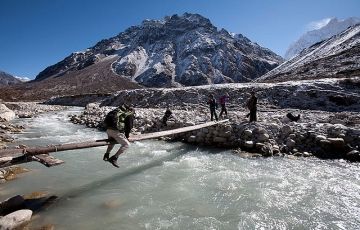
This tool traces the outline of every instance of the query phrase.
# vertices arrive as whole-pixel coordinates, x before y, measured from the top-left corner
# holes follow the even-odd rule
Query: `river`
[[[106,147],[77,150],[55,153],[54,156],[65,161],[65,164],[48,169],[37,162],[24,165],[32,171],[22,175],[16,180],[5,183],[0,190],[0,198],[4,199],[14,194],[26,194],[36,191],[42,191],[60,197],[55,203],[34,218],[33,225],[54,224],[56,229],[360,229],[360,165],[339,160],[335,161],[303,158],[294,159],[279,157],[246,159],[233,154],[227,150],[200,148],[181,143],[172,143],[161,141],[144,141],[133,143],[127,152],[119,157],[119,169],[101,160]],[[68,122],[67,114],[79,112],[79,109],[73,108],[66,111],[45,114],[29,119],[22,119],[17,122],[28,127],[24,133],[15,135],[18,142],[32,146],[100,139],[106,137],[105,133]]]

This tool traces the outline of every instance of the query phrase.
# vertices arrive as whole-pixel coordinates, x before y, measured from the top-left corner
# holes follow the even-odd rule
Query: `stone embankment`
[[[335,113],[320,111],[301,111],[297,110],[292,112],[301,114],[301,119],[297,122],[292,122],[284,116],[290,110],[259,110],[259,122],[248,123],[245,110],[240,108],[230,108],[229,115],[229,122],[191,132],[175,135],[166,139],[181,141],[203,146],[212,146],[236,149],[259,154],[263,156],[282,156],[287,155],[302,156],[306,157],[314,155],[323,158],[342,158],[354,161],[360,161],[359,145],[360,141],[360,122],[356,118],[355,114],[347,113]],[[166,127],[161,123],[161,119],[166,109],[146,108],[136,108],[135,124],[134,133],[145,133],[177,128],[201,123],[209,120],[207,107],[198,106],[194,108],[178,108],[174,107],[173,112],[175,118],[170,119]],[[99,107],[98,104],[92,103],[87,106],[84,112],[80,115],[73,115],[69,118],[73,123],[86,125],[89,127],[103,128],[102,122],[106,114],[113,107]],[[353,126],[346,126],[341,118],[343,115],[352,120],[345,121]],[[333,123],[332,120],[340,121],[343,124]]]

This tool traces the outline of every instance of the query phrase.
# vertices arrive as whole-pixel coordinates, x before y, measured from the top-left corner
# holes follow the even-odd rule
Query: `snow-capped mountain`
[[[175,15],[159,20],[144,20],[141,25],[131,27],[114,37],[100,41],[94,46],[82,52],[75,52],[60,62],[47,68],[38,74],[36,81],[61,76],[87,68],[94,65],[102,65],[112,60],[109,67],[118,77],[122,77],[146,87],[170,87],[200,85],[216,83],[247,82],[259,77],[282,63],[283,59],[268,49],[261,47],[240,34],[233,36],[224,29],[218,30],[208,19],[196,14],[185,13],[181,16]]]
[[[12,75],[8,73],[1,71],[0,72],[0,85],[11,85],[21,83],[21,81]]]
[[[258,82],[274,82],[300,80],[328,78],[344,78],[360,76],[360,23],[347,29],[339,34],[335,35],[327,40],[318,43],[310,47],[305,49],[293,58],[285,62],[276,68],[256,80]]]
[[[27,77],[23,77],[15,76],[14,77],[22,82],[27,82],[31,80],[31,79]]]
[[[302,50],[311,46],[314,44],[327,39],[343,31],[349,27],[354,25],[360,22],[360,18],[353,17],[343,20],[339,20],[335,18],[330,19],[326,25],[318,29],[310,31],[301,36],[297,41],[290,45],[285,54],[284,57],[288,60],[295,56],[302,51]]]

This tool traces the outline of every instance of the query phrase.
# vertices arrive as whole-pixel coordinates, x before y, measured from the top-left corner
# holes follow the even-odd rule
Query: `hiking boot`
[[[110,163],[115,167],[119,168],[119,165],[117,163],[117,157],[115,156],[113,156],[109,158],[108,161]]]
[[[105,153],[103,157],[104,162],[105,161],[108,161],[109,159],[109,153]]]

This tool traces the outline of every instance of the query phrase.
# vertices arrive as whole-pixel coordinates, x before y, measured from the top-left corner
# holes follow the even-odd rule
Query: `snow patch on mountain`
[[[283,63],[276,68],[270,71],[261,77],[257,79],[258,83],[263,81],[270,82],[312,79],[350,77],[359,76],[360,70],[360,24],[357,24],[334,36],[326,40],[313,45],[313,46],[306,48],[293,58]]]
[[[310,27],[316,28],[313,30],[309,31],[300,37],[297,41],[290,45],[285,54],[284,57],[288,60],[299,54],[302,50],[311,46],[314,44],[327,39],[343,31],[349,27],[354,25],[360,22],[360,18],[353,17],[343,20],[339,20],[336,18],[328,19],[328,18],[312,23],[310,23]]]

